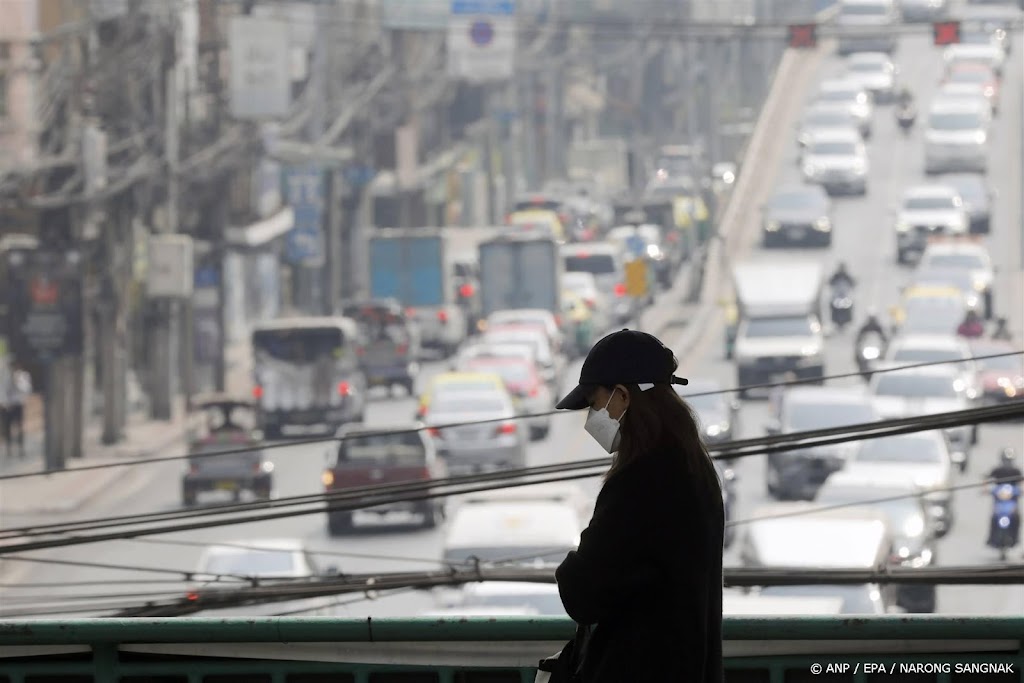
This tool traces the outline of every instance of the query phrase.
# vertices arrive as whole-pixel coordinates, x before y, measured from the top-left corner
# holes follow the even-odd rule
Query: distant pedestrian
[[[31,377],[23,368],[15,366],[12,370],[9,370],[10,378],[8,387],[4,434],[7,450],[7,455],[11,457],[12,443],[16,438],[17,447],[20,457],[24,457],[24,408],[26,402],[33,392]]]

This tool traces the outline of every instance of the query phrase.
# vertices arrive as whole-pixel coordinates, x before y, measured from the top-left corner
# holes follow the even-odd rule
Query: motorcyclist
[[[1013,483],[1019,485],[1024,484],[1024,473],[1016,464],[1016,457],[1014,449],[1010,448],[1004,448],[1000,453],[1000,460],[998,465],[988,474],[988,478],[996,480],[996,483]]]
[[[847,288],[853,288],[857,282],[848,271],[845,262],[840,261],[835,271],[831,276],[829,280],[829,285],[834,289],[840,286],[844,286]]]
[[[867,319],[858,332],[856,340],[856,346],[858,350],[862,347],[864,341],[872,334],[876,335],[880,338],[882,346],[886,346],[888,342],[888,338],[882,325],[875,314],[873,312],[869,314]]]
[[[911,111],[914,107],[914,98],[912,93],[907,86],[903,86],[896,95],[896,102],[898,106],[898,111],[904,110]]]
[[[984,325],[980,317],[976,311],[969,310],[966,315],[963,321],[959,326],[957,330],[957,335],[968,338],[978,338],[984,335]]]
[[[999,317],[996,322],[996,327],[992,334],[992,339],[995,340],[1009,341],[1013,338],[1007,327],[1007,321],[1005,317]]]

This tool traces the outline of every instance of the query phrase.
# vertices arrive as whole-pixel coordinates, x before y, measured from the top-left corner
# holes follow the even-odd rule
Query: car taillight
[[[502,424],[498,426],[497,430],[496,430],[498,434],[513,434],[516,432],[517,428],[516,424],[513,422],[502,423]]]
[[[423,467],[420,473],[420,478],[425,480],[429,480],[433,478],[432,473],[429,467]]]
[[[254,399],[259,399],[263,397],[264,391],[261,385],[255,385],[252,390],[252,394]]]
[[[459,289],[460,296],[464,298],[469,298],[473,296],[475,291],[473,285],[469,283],[464,283],[466,284],[461,285]]]
[[[337,391],[340,396],[349,396],[351,392],[350,384],[346,381],[340,381],[337,386]]]
[[[627,292],[625,284],[621,283],[617,283],[614,288],[614,292],[616,296],[621,297],[625,296]]]
[[[427,434],[432,437],[439,437],[440,433],[439,429],[432,427],[426,429]]]
[[[442,323],[447,323],[448,319],[448,315],[447,311],[443,310],[439,310],[437,313],[438,320]]]
[[[198,601],[199,597],[198,593],[194,592],[190,592],[186,594],[186,599],[189,601]]]
[[[396,348],[396,352],[400,355],[405,355],[408,351],[408,345],[406,344],[401,344]]]

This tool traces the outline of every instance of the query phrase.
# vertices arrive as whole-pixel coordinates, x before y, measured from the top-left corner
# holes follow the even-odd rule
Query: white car
[[[869,166],[865,145],[854,129],[819,132],[812,138],[805,151],[803,159],[803,177],[806,182],[821,185],[831,194],[845,191],[863,195],[867,193]]]
[[[965,384],[977,392],[977,367],[972,359],[973,354],[965,339],[955,335],[927,334],[906,334],[895,338],[889,346],[885,360],[896,365],[912,365],[922,363],[949,363],[951,367],[958,369]]]
[[[890,102],[894,99],[896,88],[896,76],[898,71],[889,55],[882,52],[866,52],[854,54],[847,59],[846,65],[847,69],[846,78],[858,84],[865,90],[872,94],[875,102]]]
[[[921,267],[939,269],[957,269],[969,271],[973,280],[974,289],[981,294],[984,300],[985,318],[991,318],[994,314],[993,288],[995,269],[988,251],[983,244],[974,242],[952,241],[948,242],[938,242],[929,244],[921,258]]]
[[[981,64],[989,67],[998,75],[1002,74],[1005,55],[1002,49],[994,44],[956,44],[948,46],[944,51],[943,57],[947,71],[961,64]]]
[[[872,130],[872,124],[873,108],[870,95],[858,82],[845,78],[829,79],[822,82],[813,104],[830,104],[845,105],[857,120],[857,126],[864,138],[870,138]]]
[[[801,148],[805,148],[816,134],[833,130],[855,128],[859,131],[859,121],[847,105],[842,104],[828,103],[820,103],[812,106],[807,109],[798,127],[797,142]]]
[[[933,21],[947,15],[949,8],[948,0],[900,0],[900,10],[902,17],[905,22],[922,22]]]
[[[953,493],[950,489],[952,482],[952,458],[945,436],[938,430],[907,433],[862,441],[849,464],[863,470],[871,469],[873,480],[896,479],[912,482],[923,491],[928,513],[936,524],[939,536],[944,536],[952,528],[953,516],[952,511]]]
[[[974,398],[969,387],[955,367],[947,366],[933,366],[901,370],[892,370],[874,374],[870,384],[870,389],[875,398],[875,408],[883,419],[894,419],[916,417],[969,409],[972,405]],[[977,425],[951,427],[943,430],[949,441],[954,462],[966,463],[971,446],[977,439]]]
[[[961,197],[955,188],[948,186],[931,184],[912,187],[905,192],[895,222],[897,257],[898,263],[907,263],[913,254],[922,254],[925,250],[929,239],[937,235],[966,235],[969,229],[969,219]]]
[[[556,317],[551,311],[544,309],[508,309],[493,312],[487,318],[484,329],[504,325],[514,325],[518,324],[539,325],[543,326],[550,339],[553,349],[560,353],[563,345],[563,332]]]
[[[941,86],[936,96],[936,101],[984,101],[989,107],[993,115],[997,112],[997,104],[988,87],[977,79],[973,78],[968,70],[960,70],[957,80],[945,81]]]
[[[988,165],[988,134],[991,121],[991,107],[984,101],[939,100],[934,102],[928,114],[925,133],[925,173],[934,173],[960,170],[986,172]]]
[[[577,549],[583,529],[578,512],[571,503],[552,500],[496,500],[464,503],[455,509],[443,543],[443,562],[459,569],[466,569],[468,564],[477,560],[482,564],[503,564],[507,566],[557,566],[565,557],[568,552]]]

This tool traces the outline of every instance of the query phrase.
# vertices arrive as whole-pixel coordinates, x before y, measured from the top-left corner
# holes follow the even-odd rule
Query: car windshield
[[[974,83],[983,84],[991,81],[991,75],[984,71],[979,69],[958,69],[949,75],[948,82],[955,83]]]
[[[823,505],[840,505],[853,504],[856,510],[877,509],[886,517],[891,528],[898,532],[904,530],[908,525],[908,521],[915,517],[921,517],[921,506],[917,497],[905,498],[894,498],[907,493],[904,489],[867,488],[859,486],[827,486],[822,488],[814,502]],[[892,498],[881,502],[882,498]],[[914,536],[919,534],[906,534]]]
[[[925,349],[903,348],[894,353],[892,360],[902,364],[911,363],[921,363],[938,362],[960,360],[962,357],[958,351],[951,349]]]
[[[811,155],[830,156],[852,156],[856,154],[857,150],[856,143],[841,141],[820,141],[812,143],[810,151]]]
[[[611,255],[605,254],[592,254],[590,255],[580,255],[566,256],[564,260],[564,265],[567,272],[586,272],[594,274],[611,274],[616,272],[615,261]]]
[[[868,16],[883,18],[887,17],[887,13],[885,5],[881,3],[877,4],[843,4],[840,13],[840,17],[853,16],[861,17]]]
[[[956,380],[951,376],[939,375],[886,373],[879,375],[874,394],[881,396],[893,396],[911,398],[940,398],[951,399],[959,396],[956,386]]]
[[[774,195],[770,203],[770,207],[777,210],[788,210],[810,208],[821,208],[824,203],[819,195],[815,193],[803,191],[794,191],[792,192],[784,192]]]
[[[248,576],[257,576],[293,574],[297,571],[295,555],[292,551],[267,549],[266,550],[225,548],[212,553],[207,559],[201,571],[210,574],[230,574]]]
[[[944,196],[914,196],[906,198],[904,205],[905,210],[947,210],[957,208],[956,197],[946,195]]]
[[[790,597],[839,597],[843,599],[842,614],[875,614],[880,613],[878,602],[880,598],[877,594],[877,590],[868,585],[841,585],[813,584],[798,586],[771,586],[765,587],[760,591],[760,595],[767,596]]]
[[[529,368],[526,364],[520,363],[495,361],[487,359],[474,359],[468,363],[468,370],[475,372],[493,373],[498,375],[508,384],[523,384],[529,382],[532,376]]]
[[[777,318],[756,318],[750,319],[746,329],[746,337],[757,338],[799,336],[810,336],[813,332],[811,320],[806,317],[779,317]]]
[[[935,438],[930,438],[913,435],[900,435],[864,441],[857,452],[856,460],[864,462],[890,463],[937,464],[942,463],[943,453],[940,445],[941,437]]]
[[[854,61],[847,66],[850,71],[861,73],[888,73],[887,65],[883,62],[862,61]]]
[[[343,332],[336,328],[297,328],[282,330],[261,330],[253,333],[253,344],[255,355],[289,363],[311,363],[319,359],[335,357],[342,350],[345,341]]]
[[[504,412],[507,408],[506,403],[499,398],[474,394],[468,397],[454,395],[437,397],[430,405],[431,413],[467,413],[496,414]]]
[[[985,265],[984,260],[978,254],[960,253],[947,253],[943,254],[932,254],[927,257],[925,262],[929,267],[940,268],[963,269],[984,269]]]
[[[844,89],[842,90],[831,90],[820,92],[818,95],[817,100],[821,102],[833,102],[855,104],[860,101],[860,91],[852,89]]]
[[[935,130],[951,131],[964,130],[978,130],[982,128],[982,121],[980,115],[975,112],[935,112],[929,118],[929,127]]]
[[[843,403],[831,404],[821,401],[810,402],[787,405],[785,409],[787,422],[791,431],[804,431],[867,423],[875,420],[876,416],[874,411],[868,403]]]
[[[929,334],[934,333],[955,333],[964,316],[965,307],[961,306],[952,307],[928,305],[908,307],[902,329],[907,333]]]
[[[348,434],[339,444],[337,465],[342,466],[348,465],[357,466],[384,461],[390,464],[403,465],[418,465],[424,462],[426,454],[425,448],[418,433],[414,431],[398,431],[391,433]]]
[[[993,38],[990,32],[975,30],[968,30],[966,31],[961,31],[959,39],[961,44],[974,44],[991,45]]]

